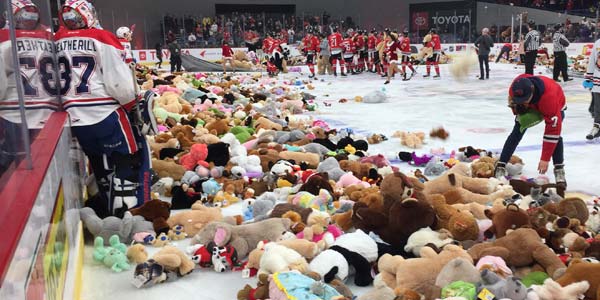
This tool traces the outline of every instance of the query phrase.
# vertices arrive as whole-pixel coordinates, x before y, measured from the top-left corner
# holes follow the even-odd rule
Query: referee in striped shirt
[[[533,75],[534,73],[534,67],[536,60],[537,56],[537,52],[540,46],[540,32],[534,29],[535,23],[532,19],[528,23],[528,29],[529,31],[525,37],[524,45],[525,51],[525,73]]]
[[[562,24],[557,24],[554,26],[555,32],[553,35],[553,44],[554,60],[553,75],[553,79],[558,82],[561,72],[563,77],[564,83],[573,79],[568,79],[567,66],[567,62],[566,49],[570,43],[563,33]]]

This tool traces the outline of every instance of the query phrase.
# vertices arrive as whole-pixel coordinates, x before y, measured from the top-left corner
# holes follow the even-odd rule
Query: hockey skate
[[[429,72],[428,74],[424,74],[423,77],[425,78],[429,78],[430,76]]]
[[[436,79],[441,79],[441,76],[438,74],[435,75],[431,78]]]
[[[589,134],[585,138],[589,141],[593,141],[599,138],[600,138],[600,125],[599,123],[595,123]]]
[[[494,173],[494,177],[497,179],[501,180],[505,178],[508,174],[506,168],[506,164],[504,163],[498,162],[496,165]]]
[[[341,75],[342,77],[346,77],[348,75],[344,72],[342,72]]]
[[[556,184],[561,185],[563,185],[566,189],[567,184],[566,179],[564,167],[564,165],[560,164],[554,166],[554,172],[556,183]]]

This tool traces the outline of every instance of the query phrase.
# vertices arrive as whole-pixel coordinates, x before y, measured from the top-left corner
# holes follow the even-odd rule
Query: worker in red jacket
[[[509,90],[509,105],[516,116],[515,124],[511,133],[505,143],[498,163],[495,169],[495,177],[500,179],[507,175],[505,166],[515,151],[527,128],[531,127],[543,121],[545,125],[541,157],[538,166],[538,170],[542,175],[547,172],[550,159],[552,158],[554,165],[554,173],[557,183],[566,186],[566,181],[564,169],[564,157],[563,140],[561,136],[562,124],[566,107],[565,97],[562,88],[551,78],[543,76],[535,76],[523,74],[515,78]]]
[[[501,50],[498,56],[497,57],[496,62],[497,64],[504,54],[506,54],[506,60],[509,61],[510,59],[510,54],[512,51],[512,44],[510,43],[505,43],[501,49]]]
[[[233,58],[234,53],[233,51],[226,40],[223,40],[222,47],[222,58],[223,74],[226,74],[226,67],[227,63],[229,63],[233,71],[234,72],[235,72],[235,68]]]

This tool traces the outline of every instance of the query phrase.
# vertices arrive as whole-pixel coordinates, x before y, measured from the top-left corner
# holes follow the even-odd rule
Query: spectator
[[[480,68],[480,80],[489,79],[489,55],[491,47],[493,47],[493,41],[489,34],[489,28],[483,28],[481,36],[476,40],[474,44],[478,49],[479,62]],[[485,78],[484,75],[484,64],[485,66]]]
[[[158,63],[156,64],[158,69],[160,69],[163,61],[162,58],[162,44],[160,43],[156,43],[155,48],[156,54],[157,60],[158,58]]]
[[[172,30],[169,30],[167,36],[167,42],[170,43],[176,39],[175,35]]]
[[[177,42],[178,41],[174,40],[170,42],[168,46],[170,54],[171,73],[176,72],[174,71],[181,72],[181,48]]]
[[[290,27],[288,30],[288,44],[290,45],[294,43],[295,32],[294,32],[293,28]]]
[[[190,32],[190,33],[187,40],[188,40],[189,47],[190,46],[195,46],[197,39],[197,38],[194,32]]]

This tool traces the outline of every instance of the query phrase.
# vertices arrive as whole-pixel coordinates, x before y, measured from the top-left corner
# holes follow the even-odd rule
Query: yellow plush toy
[[[183,107],[182,106],[179,101],[179,97],[176,93],[167,91],[169,92],[166,92],[158,99],[157,104],[168,112],[173,113],[179,113],[181,112]]]

